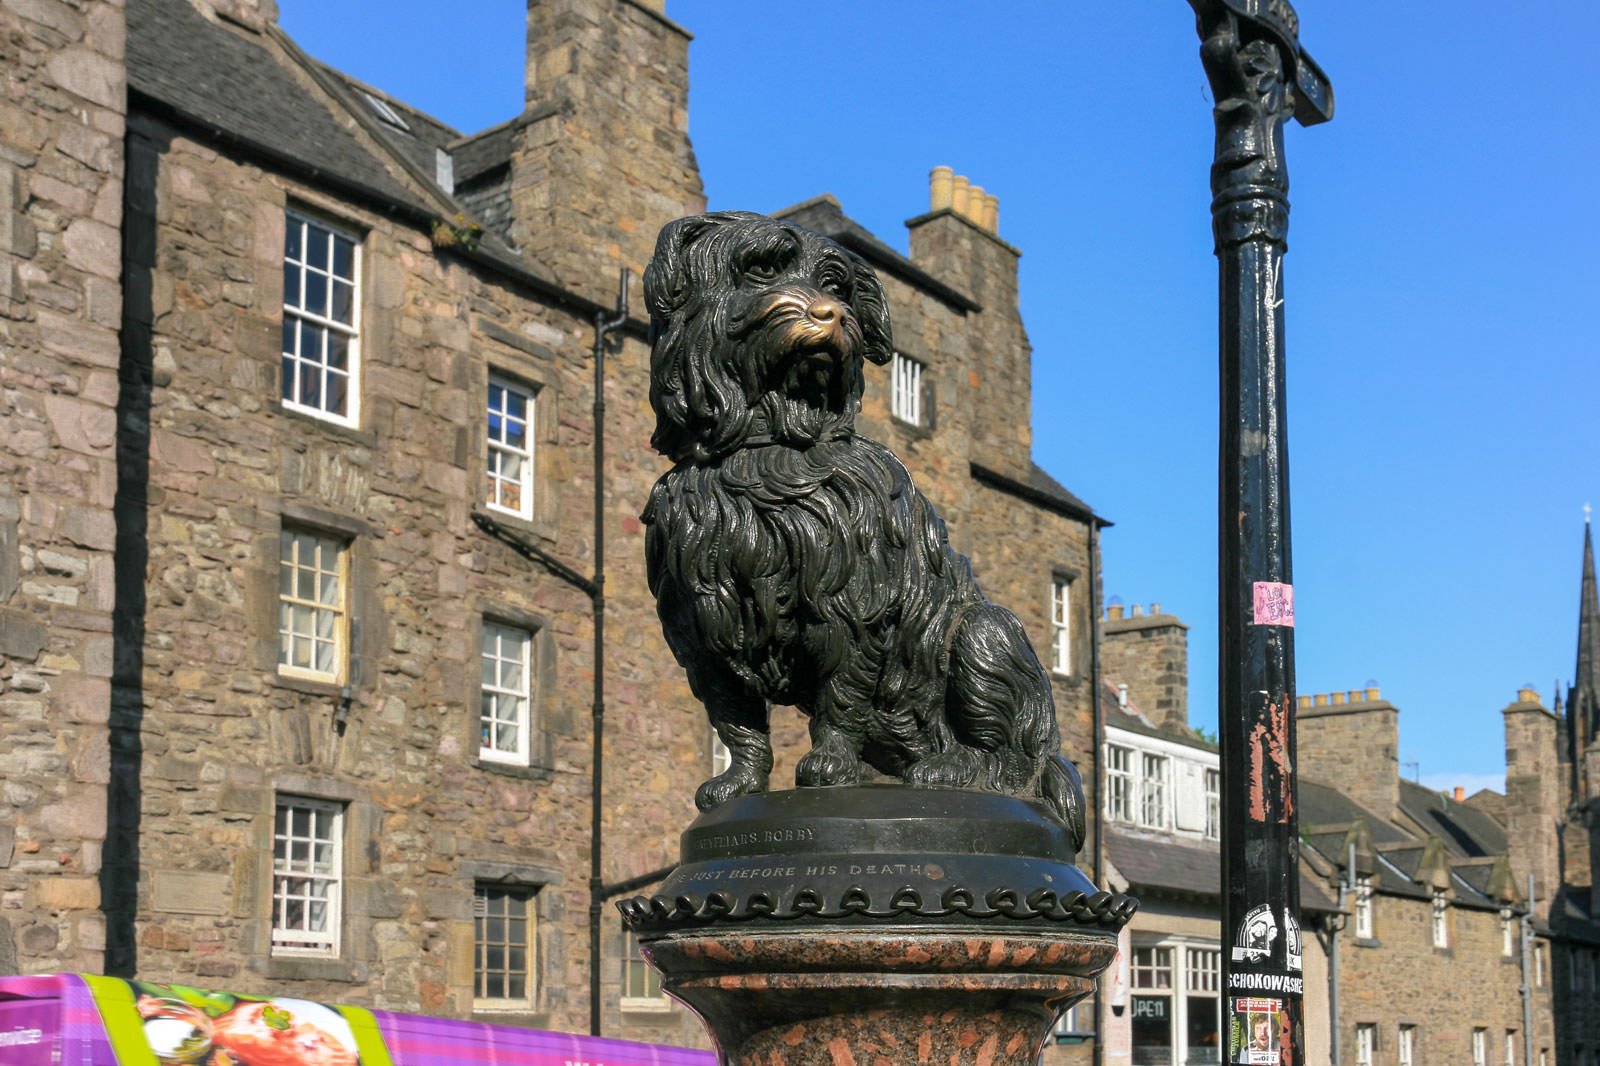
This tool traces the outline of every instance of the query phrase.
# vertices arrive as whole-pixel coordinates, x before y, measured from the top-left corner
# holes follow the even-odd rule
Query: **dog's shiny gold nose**
[[[841,318],[843,314],[843,307],[831,297],[819,296],[812,301],[807,310],[808,315],[815,321],[821,324],[830,324]]]

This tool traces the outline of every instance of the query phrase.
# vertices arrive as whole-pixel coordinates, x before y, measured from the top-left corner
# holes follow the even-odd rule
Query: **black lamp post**
[[[1221,382],[1219,536],[1220,687],[1219,722],[1223,783],[1223,967],[1229,1063],[1300,1066],[1305,1060],[1295,772],[1293,605],[1286,440],[1282,265],[1289,218],[1282,130],[1291,117],[1308,126],[1332,118],[1332,86],[1298,43],[1298,18],[1286,0],[1189,0],[1197,15],[1202,59],[1215,99],[1216,150],[1211,175],[1215,251],[1220,265],[1220,348]]]

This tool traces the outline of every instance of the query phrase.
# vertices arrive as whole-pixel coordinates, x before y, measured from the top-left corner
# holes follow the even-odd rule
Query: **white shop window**
[[[1221,990],[1221,952],[1217,947],[1178,943],[1136,945],[1131,952],[1129,1007],[1133,1066],[1214,1066],[1222,1061]]]
[[[343,807],[335,803],[296,797],[278,797],[275,813],[273,859],[272,924],[272,953],[276,955],[338,956],[342,889]]]
[[[360,242],[355,236],[293,212],[287,214],[283,274],[284,297],[282,321],[281,398],[284,407],[343,425],[358,424],[360,344]]]

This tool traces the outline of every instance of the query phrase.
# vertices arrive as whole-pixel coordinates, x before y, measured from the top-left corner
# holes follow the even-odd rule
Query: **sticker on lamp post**
[[[1294,590],[1292,584],[1279,582],[1259,582],[1253,582],[1253,625],[1276,625],[1293,628],[1295,624],[1294,615]]]

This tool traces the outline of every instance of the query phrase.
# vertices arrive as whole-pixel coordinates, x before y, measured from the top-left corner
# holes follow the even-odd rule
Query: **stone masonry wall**
[[[1340,977],[1341,1061],[1354,1061],[1357,1024],[1377,1026],[1376,1062],[1395,1063],[1399,1025],[1416,1026],[1415,1063],[1471,1063],[1471,1032],[1479,1027],[1487,1031],[1486,1063],[1503,1064],[1506,1032],[1517,1032],[1516,1061],[1522,1063],[1520,973],[1517,956],[1502,956],[1499,914],[1495,911],[1450,907],[1450,948],[1432,948],[1430,900],[1380,894],[1374,898],[1374,940],[1358,942],[1349,930],[1338,938]]]
[[[1187,626],[1172,615],[1152,614],[1133,617],[1109,618],[1102,622],[1102,672],[1110,683],[1128,685],[1129,696],[1135,707],[1159,727],[1187,728]]]
[[[0,9],[0,326],[0,782],[0,971],[102,970],[105,934],[98,877],[105,838],[113,566],[120,254],[125,82],[121,66],[125,29],[120,2],[69,4],[50,0],[5,0]]]
[[[1321,697],[1300,697],[1297,720],[1298,767],[1307,778],[1318,781],[1336,782],[1345,794],[1385,819],[1393,819],[1398,805],[1398,709],[1388,702],[1375,699],[1354,704],[1317,704],[1312,701]]]

